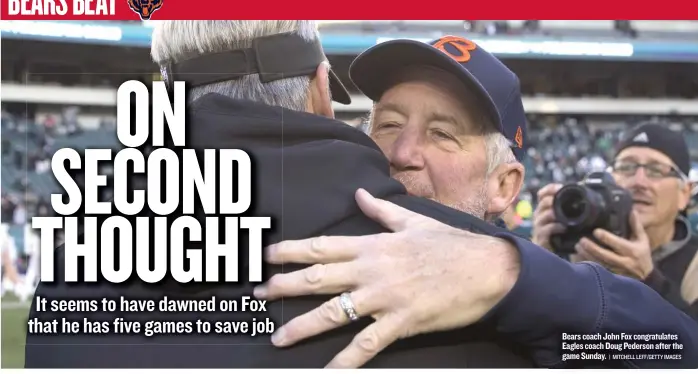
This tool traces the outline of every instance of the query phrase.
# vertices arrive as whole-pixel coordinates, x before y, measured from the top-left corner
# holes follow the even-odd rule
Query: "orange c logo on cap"
[[[476,44],[471,41],[461,37],[451,36],[445,36],[432,46],[447,54],[456,61],[460,63],[464,63],[470,60],[471,57],[470,52],[476,49]],[[461,54],[460,56],[455,55],[447,51],[445,47],[448,44],[457,49]]]
[[[523,138],[522,129],[520,125],[517,129],[514,139],[514,140],[519,149],[523,148]]]

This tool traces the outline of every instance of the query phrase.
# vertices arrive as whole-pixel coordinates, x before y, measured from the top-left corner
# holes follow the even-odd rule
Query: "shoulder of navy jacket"
[[[656,291],[661,294],[665,294],[670,286],[670,285],[666,278],[658,268],[654,268],[650,274],[644,279],[644,283]]]

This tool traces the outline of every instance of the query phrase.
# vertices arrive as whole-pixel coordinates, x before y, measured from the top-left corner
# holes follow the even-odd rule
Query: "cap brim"
[[[358,56],[352,63],[349,70],[350,78],[360,91],[370,99],[377,102],[385,91],[391,88],[396,83],[393,79],[395,73],[412,66],[431,66],[452,74],[457,78],[472,92],[483,101],[487,112],[498,128],[503,131],[500,115],[491,97],[473,75],[462,65],[450,57],[428,44],[414,40],[401,39],[384,42],[370,48]]]
[[[334,72],[335,71],[329,70],[330,90],[333,100],[339,103],[347,105],[351,103],[351,97],[348,91]]]

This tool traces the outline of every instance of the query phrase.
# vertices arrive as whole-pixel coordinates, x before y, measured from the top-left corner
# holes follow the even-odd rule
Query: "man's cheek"
[[[474,185],[473,170],[459,163],[450,162],[442,158],[439,160],[427,159],[427,168],[430,180],[431,180],[435,190],[440,196],[452,200],[463,200],[464,191],[470,191]]]
[[[655,214],[646,206],[641,207],[643,208],[638,209],[634,209],[636,213],[640,219],[640,221],[643,227],[645,227],[653,223],[655,216]]]

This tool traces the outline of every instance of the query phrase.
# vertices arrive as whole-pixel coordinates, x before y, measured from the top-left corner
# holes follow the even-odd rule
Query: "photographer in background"
[[[630,234],[628,238],[620,237],[600,228],[593,231],[594,239],[606,247],[602,247],[585,236],[574,247],[573,261],[594,261],[617,273],[642,280],[675,306],[698,321],[698,238],[692,231],[685,212],[691,196],[691,185],[687,176],[690,166],[688,148],[682,135],[658,124],[644,124],[630,131],[618,147],[611,169],[615,182],[631,194],[633,203],[630,219]],[[557,249],[551,244],[551,236],[565,233],[566,227],[557,219],[553,208],[555,194],[564,186],[552,183],[539,191],[539,204],[534,214],[532,242],[554,251]]]

